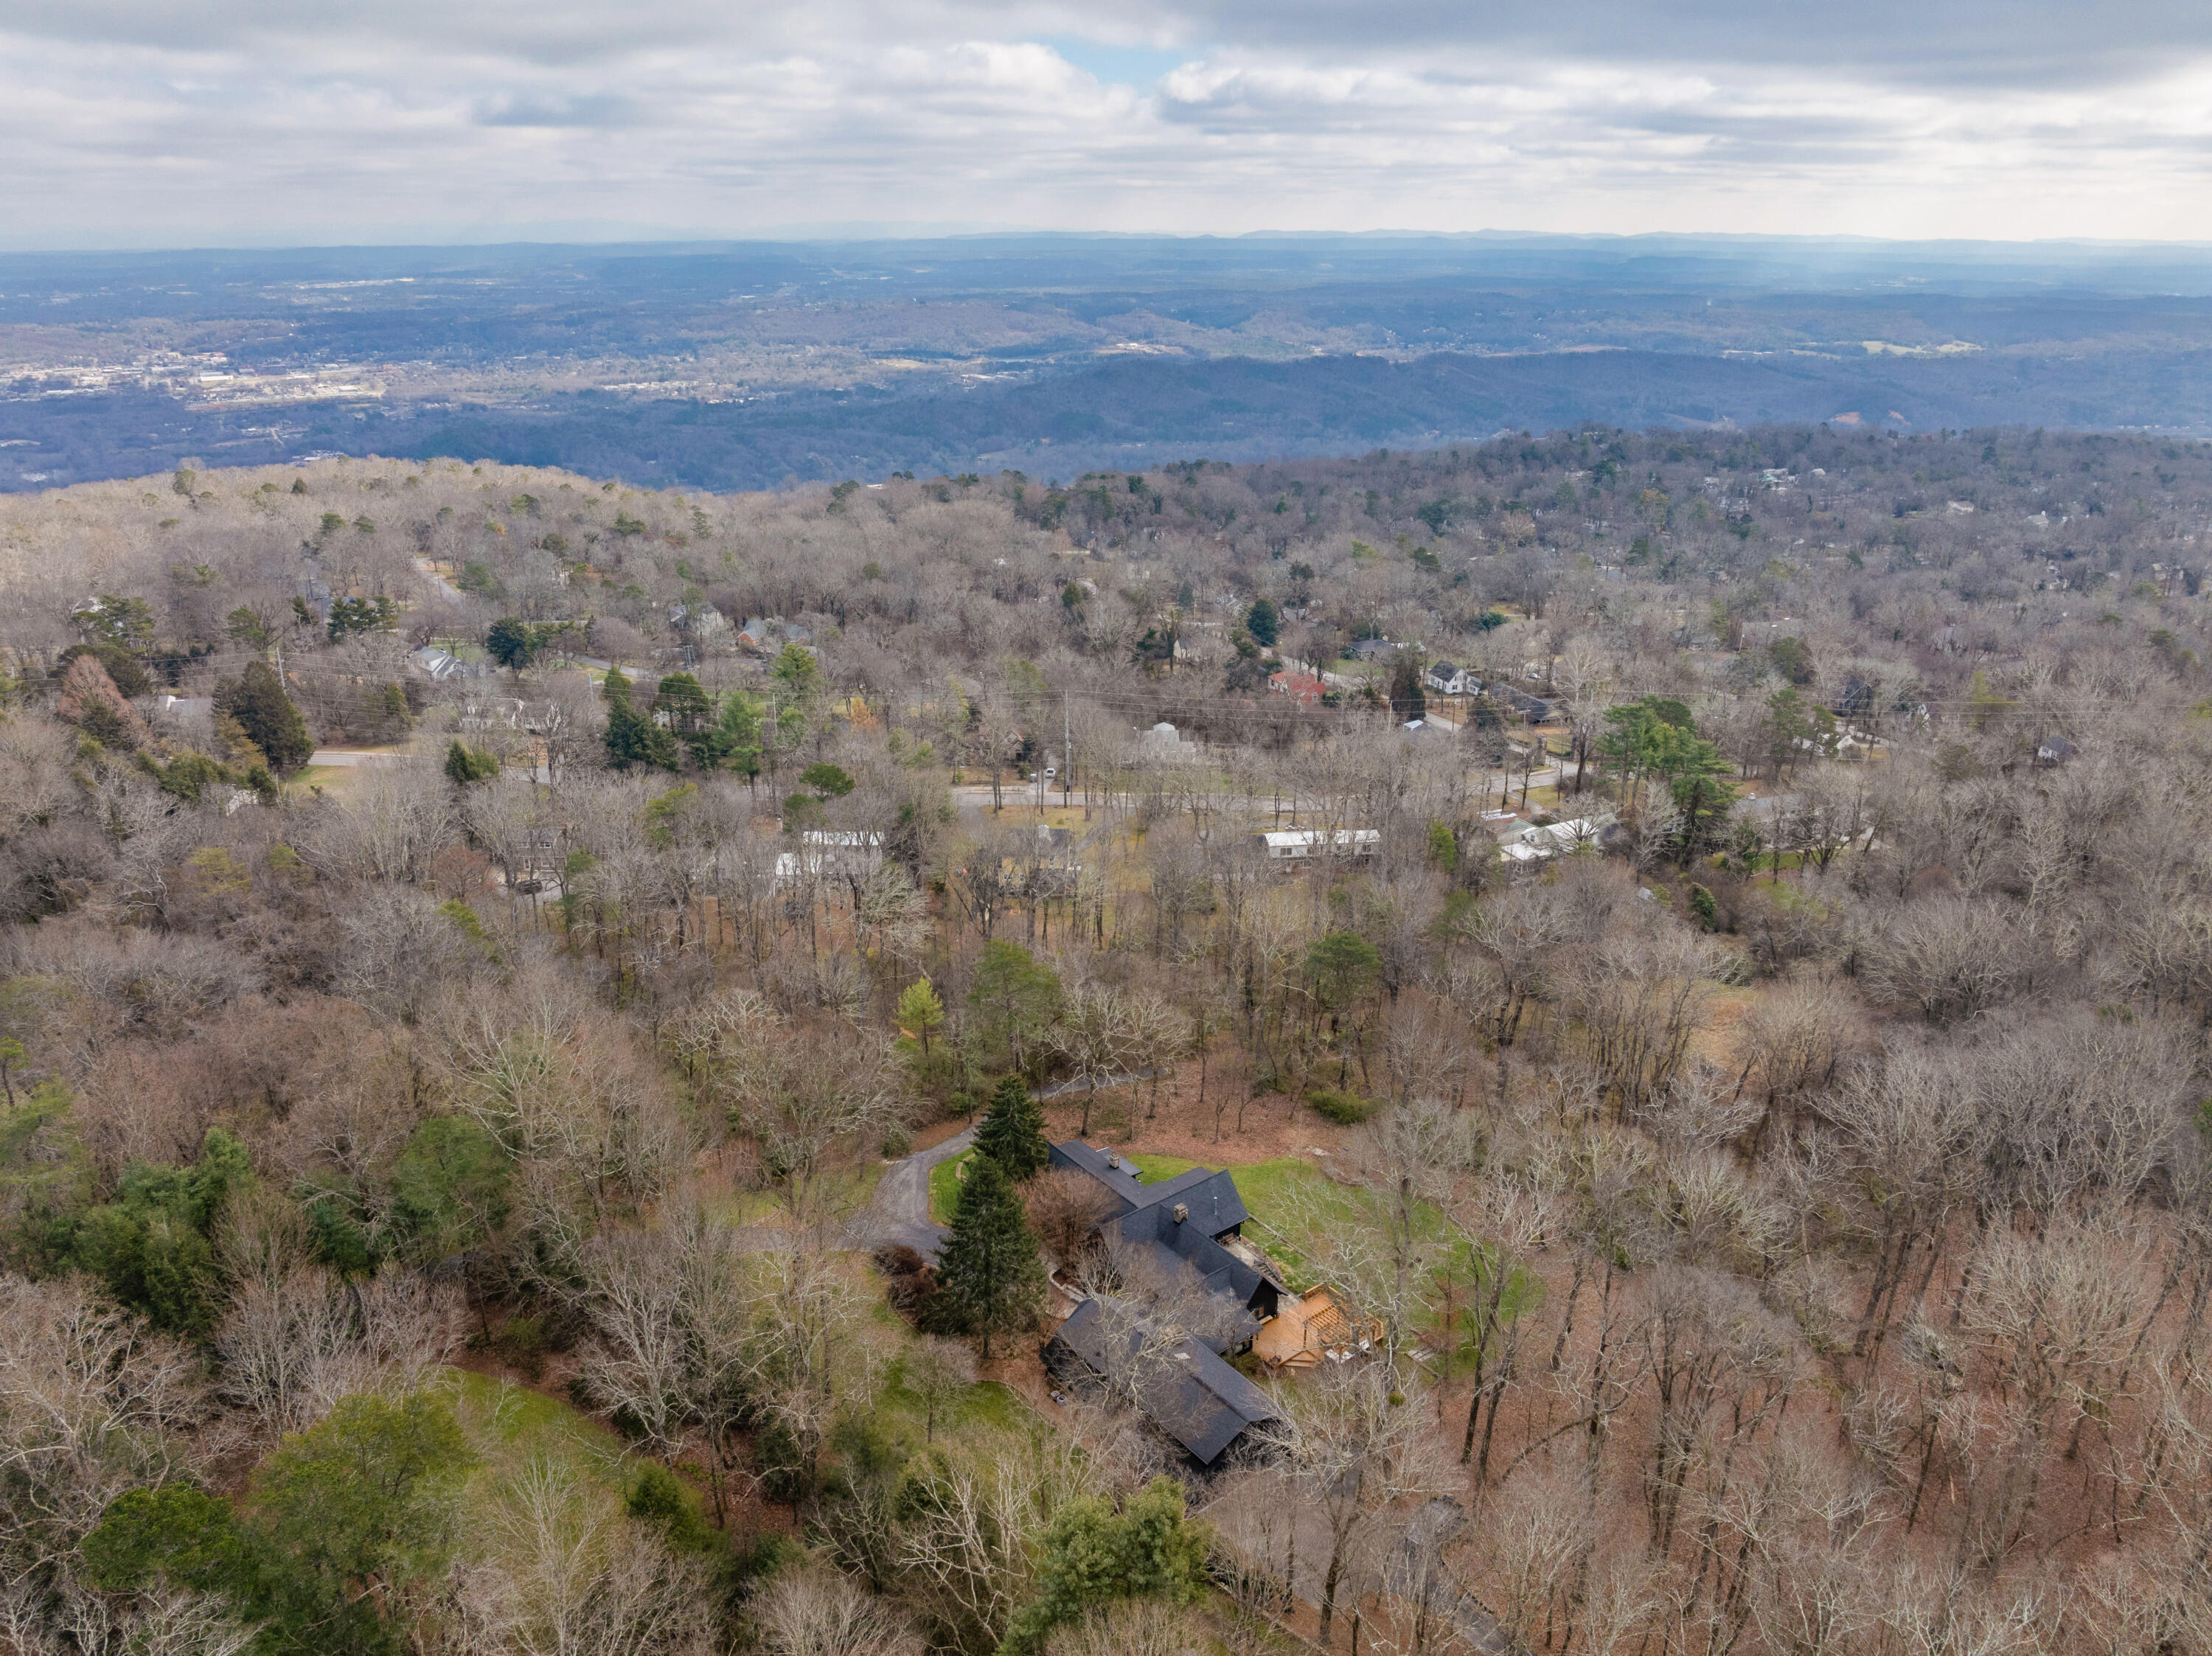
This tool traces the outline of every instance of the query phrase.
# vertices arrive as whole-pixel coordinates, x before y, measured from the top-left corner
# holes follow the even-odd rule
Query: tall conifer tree
[[[995,1161],[1012,1180],[1024,1182],[1048,1164],[1049,1153],[1042,1106],[1019,1075],[1007,1075],[997,1084],[976,1131],[976,1149]]]
[[[1029,1325],[1045,1282],[1039,1242],[1029,1225],[1021,1201],[1006,1172],[992,1156],[979,1154],[969,1160],[948,1239],[939,1256],[940,1291],[961,1310],[969,1327],[983,1335],[983,1356],[989,1357],[991,1336]]]
[[[219,684],[214,701],[216,713],[234,718],[246,736],[276,770],[293,770],[307,763],[314,745],[299,709],[286,695],[275,672],[265,662],[248,662],[240,680]]]
[[[617,669],[610,669],[602,681],[602,696],[608,711],[608,721],[603,738],[611,767],[622,770],[638,765],[677,770],[678,756],[675,737],[632,705],[630,681]]]

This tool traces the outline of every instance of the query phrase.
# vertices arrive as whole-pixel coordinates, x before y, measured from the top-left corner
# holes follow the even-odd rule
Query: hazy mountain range
[[[729,488],[828,477],[1019,467],[1046,476],[1182,454],[1230,458],[1412,446],[1591,422],[1633,427],[1836,419],[1911,429],[2000,424],[2212,434],[2212,249],[2169,244],[1932,243],[1740,237],[983,236],[878,241],[21,255],[0,258],[0,489],[166,470],[183,458],[244,464],[325,451],[530,460],[647,482]]]

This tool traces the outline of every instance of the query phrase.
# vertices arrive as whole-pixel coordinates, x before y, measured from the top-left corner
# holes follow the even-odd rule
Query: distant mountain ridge
[[[653,483],[750,489],[801,480],[1016,467],[1045,476],[1192,455],[1239,460],[1411,446],[1590,423],[1627,428],[1815,422],[1844,415],[1917,429],[2003,425],[2212,434],[2212,249],[2191,245],[1902,243],[1764,237],[1283,236],[1182,239],[1033,234],[861,242],[346,249],[0,257],[0,491],[162,470],[187,458],[249,464],[316,450],[526,460]]]
[[[276,436],[250,432],[265,414],[175,416],[170,405],[150,397],[57,405],[40,425],[39,447],[12,449],[17,488],[162,470],[186,452],[218,463],[251,464],[308,451],[501,459],[657,484],[725,489],[773,488],[786,481],[1019,468],[1042,477],[1194,456],[1242,460],[1476,440],[1504,429],[1553,430],[1589,423],[1628,428],[1815,422],[1850,413],[1865,425],[1926,430],[2003,425],[2212,434],[2212,351],[2087,359],[1721,357],[1615,350],[1485,357],[1440,353],[1403,363],[1359,356],[1288,362],[1133,359],[968,391],[803,393],[736,405],[581,394],[548,397],[526,407],[328,409],[306,416]],[[112,430],[167,426],[118,444]]]

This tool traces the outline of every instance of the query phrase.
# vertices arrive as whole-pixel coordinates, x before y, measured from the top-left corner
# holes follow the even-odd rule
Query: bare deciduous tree
[[[904,1656],[919,1649],[919,1642],[897,1611],[835,1569],[818,1568],[783,1572],[755,1600],[750,1615],[763,1647],[773,1656]]]
[[[586,1486],[567,1463],[537,1457],[509,1482],[498,1503],[498,1531],[490,1556],[463,1567],[449,1591],[459,1648],[468,1656],[564,1656],[586,1651],[608,1656],[704,1656],[719,1645],[708,1567],[702,1559],[672,1555],[647,1528],[627,1521],[616,1503]]]
[[[1277,1398],[1284,1418],[1267,1429],[1305,1500],[1326,1525],[1328,1550],[1319,1603],[1324,1641],[1336,1612],[1338,1595],[1358,1552],[1383,1514],[1409,1496],[1441,1493],[1443,1459],[1424,1441],[1426,1412],[1392,1402],[1391,1379],[1382,1364],[1331,1365]]]
[[[1048,1169],[1019,1187],[1030,1225],[1048,1254],[1065,1271],[1079,1267],[1089,1241],[1103,1222],[1118,1211],[1119,1203],[1097,1180],[1073,1168]]]

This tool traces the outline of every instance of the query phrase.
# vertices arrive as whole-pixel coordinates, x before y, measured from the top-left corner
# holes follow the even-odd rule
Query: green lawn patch
[[[1017,1430],[1033,1418],[1030,1410],[1011,1387],[994,1380],[969,1385],[951,1408],[939,1411],[935,1428],[937,1439]],[[874,1411],[879,1422],[920,1447],[925,1439],[926,1416],[921,1398],[907,1384],[906,1358],[902,1356],[893,1365],[890,1378],[876,1401]]]
[[[1155,1155],[1131,1154],[1122,1157],[1136,1168],[1140,1182],[1148,1184],[1159,1182],[1202,1164],[1179,1158]]]
[[[1328,1213],[1347,1211],[1355,1197],[1347,1188],[1335,1185],[1309,1161],[1297,1157],[1283,1157],[1257,1163],[1224,1165],[1256,1224],[1265,1224],[1271,1212],[1279,1216],[1301,1195]],[[1153,1184],[1206,1164],[1176,1157],[1139,1154],[1124,1158],[1135,1166],[1142,1183]]]
[[[1329,1180],[1321,1170],[1299,1157],[1284,1157],[1257,1163],[1225,1167],[1252,1217],[1247,1232],[1285,1269],[1295,1288],[1309,1287],[1318,1276],[1308,1255],[1312,1230],[1357,1219],[1361,1194]],[[1127,1156],[1144,1183],[1156,1183],[1205,1164],[1176,1157],[1139,1154]]]
[[[871,1156],[856,1167],[824,1177],[831,1188],[823,1194],[850,1211],[857,1212],[867,1205],[886,1168],[881,1159]],[[787,1211],[780,1191],[738,1190],[730,1198],[724,1210],[727,1223],[736,1228],[776,1222]]]
[[[1226,1168],[1252,1217],[1244,1232],[1275,1260],[1293,1288],[1303,1291],[1326,1278],[1327,1233],[1366,1222],[1368,1205],[1377,1198],[1363,1191],[1333,1181],[1309,1160],[1285,1157]],[[1456,1301],[1464,1308],[1468,1295],[1488,1280],[1498,1255],[1456,1226],[1442,1210],[1425,1202],[1417,1207],[1417,1221],[1424,1238],[1449,1243],[1447,1262]],[[1170,1156],[1137,1154],[1127,1156],[1145,1183],[1154,1183],[1205,1164]],[[1516,1316],[1540,1301],[1541,1289],[1536,1279],[1516,1268],[1506,1300]],[[1437,1322],[1442,1324],[1442,1266],[1438,1269]]]
[[[538,1457],[566,1463],[580,1477],[616,1495],[625,1493],[630,1480],[630,1453],[620,1436],[605,1424],[554,1398],[495,1377],[453,1368],[437,1370],[431,1384],[449,1389],[457,1416],[495,1477],[477,1486],[488,1490]]]
[[[327,788],[350,779],[351,767],[309,764],[294,772],[285,779],[287,786],[302,790],[315,787]]]
[[[550,1472],[566,1478],[569,1499],[590,1512],[611,1516],[621,1511],[647,1469],[658,1470],[658,1463],[634,1453],[616,1430],[558,1399],[495,1377],[449,1368],[434,1371],[428,1383],[451,1400],[456,1417],[482,1462],[462,1490],[460,1523],[465,1547],[498,1553],[513,1542],[507,1523],[521,1479]],[[663,1508],[662,1521],[678,1521],[695,1536],[711,1539],[701,1493],[679,1473],[662,1482],[666,1496],[689,1511],[687,1520]]]
[[[950,1225],[963,1180],[959,1169],[976,1153],[973,1149],[939,1162],[929,1170],[929,1210],[932,1222],[939,1225]]]

